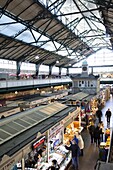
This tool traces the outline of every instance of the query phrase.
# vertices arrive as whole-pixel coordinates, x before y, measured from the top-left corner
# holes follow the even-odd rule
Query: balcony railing
[[[57,78],[53,79],[55,78],[51,79],[52,78],[48,79],[50,78],[46,79],[35,79],[29,80],[31,79],[27,80],[22,80],[24,79],[20,80],[8,80],[0,81],[0,89],[5,88],[9,88],[18,87],[22,86],[20,87],[25,86],[29,86],[44,85],[49,85],[62,83],[61,84],[68,82],[67,83],[71,82],[70,83],[73,81],[68,77],[65,78]]]

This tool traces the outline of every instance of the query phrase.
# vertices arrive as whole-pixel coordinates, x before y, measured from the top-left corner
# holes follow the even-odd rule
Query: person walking
[[[79,159],[80,153],[80,149],[75,140],[72,140],[72,142],[70,142],[70,146],[66,146],[65,144],[65,147],[66,149],[71,151],[72,155],[72,163],[74,170],[78,170],[79,162],[78,157]]]
[[[110,123],[111,113],[110,109],[108,107],[108,111],[107,109],[105,116],[107,117],[107,123]]]

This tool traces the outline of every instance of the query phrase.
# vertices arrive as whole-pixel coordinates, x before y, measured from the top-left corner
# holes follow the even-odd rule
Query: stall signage
[[[63,125],[59,124],[59,126],[57,123],[57,126],[55,126],[49,130],[49,138],[52,138],[56,136],[59,132],[63,130]]]
[[[42,137],[33,143],[32,147],[34,148],[32,149],[35,149],[41,145],[43,142],[44,144],[45,138],[45,136]]]

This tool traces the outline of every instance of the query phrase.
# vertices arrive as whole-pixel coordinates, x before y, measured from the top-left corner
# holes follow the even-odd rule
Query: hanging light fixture
[[[35,56],[35,59],[39,59],[39,56]]]
[[[59,63],[58,59],[56,62],[57,63]]]

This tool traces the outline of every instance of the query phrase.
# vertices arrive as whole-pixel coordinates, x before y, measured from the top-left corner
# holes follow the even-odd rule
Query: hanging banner
[[[32,148],[33,150],[40,146],[41,144],[45,142],[46,137],[44,136],[42,137],[41,137],[35,141],[32,145]]]

